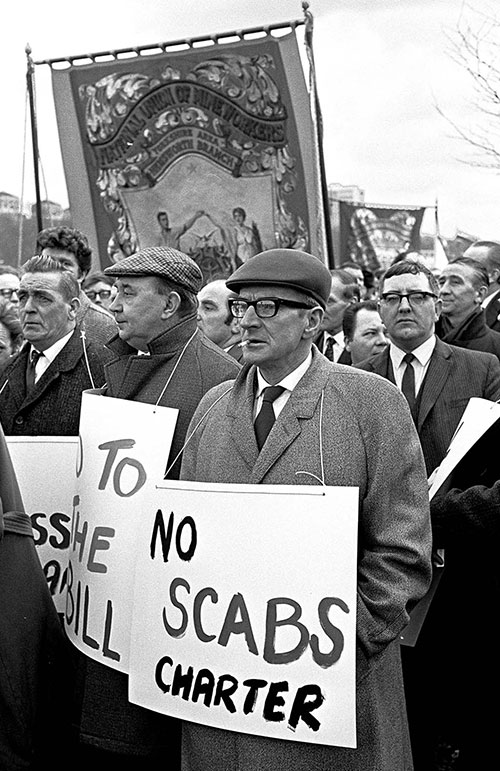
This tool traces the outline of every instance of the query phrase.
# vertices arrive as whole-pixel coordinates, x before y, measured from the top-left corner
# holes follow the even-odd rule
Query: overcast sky
[[[314,19],[314,49],[319,93],[324,125],[324,147],[327,181],[361,186],[368,203],[433,206],[437,197],[442,235],[453,238],[457,229],[478,237],[500,239],[500,173],[475,167],[466,163],[471,150],[455,136],[451,125],[438,114],[435,104],[459,121],[473,121],[469,80],[464,71],[450,58],[448,36],[454,32],[461,16],[469,12],[462,0],[309,0]],[[304,18],[300,0],[87,0],[81,3],[65,0],[25,0],[7,5],[0,30],[0,55],[4,109],[0,129],[0,189],[20,196],[23,188],[23,157],[26,92],[26,44],[30,44],[34,61],[174,40]],[[35,67],[39,141],[43,167],[42,196],[68,205],[52,98],[49,66]],[[34,201],[33,168],[29,140],[24,165],[24,199]],[[495,0],[469,0],[475,10],[495,9]],[[423,229],[430,233],[431,219],[426,218]]]

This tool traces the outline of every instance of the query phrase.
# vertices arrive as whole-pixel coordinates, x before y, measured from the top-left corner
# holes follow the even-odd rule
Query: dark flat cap
[[[262,252],[249,259],[232,274],[226,281],[227,288],[239,293],[241,287],[255,285],[277,285],[292,288],[312,297],[325,309],[331,289],[332,278],[329,270],[319,259],[308,253],[297,250],[276,248]]]
[[[137,277],[144,276],[157,276],[173,282],[196,294],[201,289],[203,282],[203,274],[195,261],[185,254],[173,248],[164,246],[145,248],[128,257],[122,259],[104,270],[105,275],[114,277],[133,276]]]

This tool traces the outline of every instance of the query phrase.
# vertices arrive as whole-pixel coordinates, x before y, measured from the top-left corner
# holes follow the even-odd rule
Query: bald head
[[[237,297],[236,293],[227,288],[224,278],[208,282],[198,293],[198,326],[210,340],[220,347],[228,347],[239,341],[240,336],[239,321],[232,316],[229,309],[228,298]]]

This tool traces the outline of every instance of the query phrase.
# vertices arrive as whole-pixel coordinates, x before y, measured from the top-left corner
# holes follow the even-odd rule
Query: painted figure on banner
[[[195,223],[199,219],[207,213],[202,210],[198,210],[195,214],[179,226],[173,227],[170,225],[169,214],[165,211],[159,211],[157,215],[157,219],[160,229],[156,245],[159,246],[166,246],[178,249],[180,248],[180,239]]]

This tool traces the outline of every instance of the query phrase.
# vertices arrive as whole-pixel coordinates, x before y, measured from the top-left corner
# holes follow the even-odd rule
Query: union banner
[[[387,269],[397,255],[405,251],[418,251],[420,247],[420,229],[425,207],[392,206],[386,207],[361,204],[352,204],[340,201],[339,206],[341,263],[348,261],[354,261],[372,271],[380,268]]]
[[[198,262],[206,281],[225,276],[262,249],[281,247],[304,249],[328,262],[317,221],[322,207],[318,200],[319,180],[318,148],[295,28],[276,38],[268,31],[261,37],[249,39],[243,37],[231,43],[212,40],[212,44],[194,47],[186,40],[183,50],[169,50],[165,43],[161,53],[146,55],[138,48],[136,55],[104,61],[79,62],[71,57],[65,70],[52,67],[53,90],[70,205],[74,223],[89,236],[102,268],[144,247],[165,244],[183,250]]]

